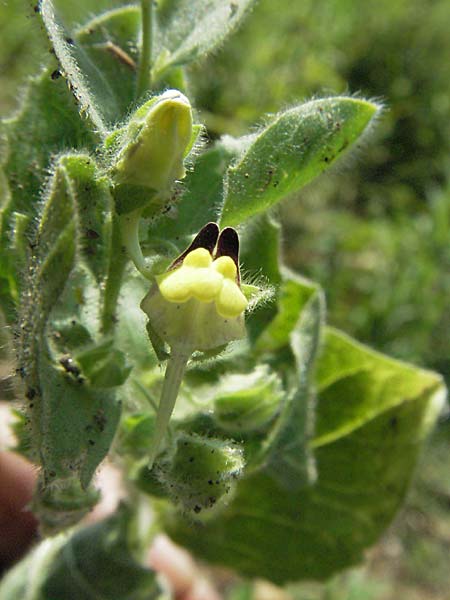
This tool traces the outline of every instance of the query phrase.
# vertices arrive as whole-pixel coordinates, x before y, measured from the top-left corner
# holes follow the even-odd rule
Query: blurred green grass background
[[[327,294],[329,321],[383,352],[440,371],[450,383],[450,5],[449,0],[380,0],[376,3],[345,0],[260,0],[239,32],[216,54],[189,71],[190,93],[202,119],[207,123],[211,137],[226,133],[238,135],[263,122],[263,115],[316,95],[354,93],[381,100],[386,107],[378,126],[351,159],[285,203],[280,212],[285,227],[284,246],[287,263],[322,284]],[[298,600],[450,600],[450,458],[449,454],[450,422],[443,417],[424,455],[405,508],[381,544],[369,556],[367,568],[340,576],[328,585],[312,589],[301,586],[290,593]],[[14,109],[27,76],[41,65],[50,48],[33,14],[33,3],[21,0],[0,2],[0,110],[3,115]],[[109,0],[60,3],[74,22],[82,21],[86,13],[120,4]]]

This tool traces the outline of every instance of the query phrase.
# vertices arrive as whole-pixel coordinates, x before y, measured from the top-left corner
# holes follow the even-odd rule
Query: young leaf
[[[124,353],[114,347],[114,340],[110,339],[94,346],[86,348],[74,356],[74,362],[80,366],[82,375],[86,378],[91,386],[95,388],[109,388],[123,385],[133,367],[127,363]]]
[[[208,561],[228,566],[247,576],[268,578],[277,584],[304,579],[325,580],[335,572],[361,561],[365,549],[374,543],[392,519],[406,492],[423,440],[436,418],[445,396],[445,389],[439,376],[387,358],[370,350],[338,332],[329,331],[317,367],[317,380],[320,386],[317,410],[317,436],[313,443],[318,473],[317,482],[313,486],[289,490],[272,474],[262,469],[243,477],[238,483],[235,497],[226,510],[199,529],[193,530],[190,522],[179,515],[165,515],[169,532],[176,541],[185,545]],[[346,375],[346,369],[357,370],[358,362],[361,366],[359,378],[351,382],[355,375]],[[338,366],[341,361],[345,367],[341,379]],[[332,374],[329,385],[325,384],[328,371]]]
[[[367,101],[346,97],[336,97],[307,102],[279,114],[264,128],[238,162],[229,169],[226,181],[224,202],[221,219],[221,226],[237,226],[251,216],[265,211],[291,193],[297,191],[326,169],[348,149],[366,130],[379,109],[377,105]]]
[[[155,43],[155,65],[153,71],[154,79],[160,78],[164,72],[173,67],[186,64],[195,60],[218,47],[234,30],[240,23],[246,15],[255,0],[236,0],[232,2],[224,2],[220,0],[180,0],[176,2],[166,0],[159,4],[156,14]]]

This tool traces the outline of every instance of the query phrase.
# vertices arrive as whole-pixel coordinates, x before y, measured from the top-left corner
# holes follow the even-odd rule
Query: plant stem
[[[114,215],[111,250],[111,256],[103,295],[104,299],[101,314],[101,333],[108,334],[114,330],[115,322],[115,314],[122,281],[123,274],[127,260],[127,256],[122,246],[121,233],[118,218]]]
[[[141,0],[142,35],[142,43],[140,59],[138,70],[137,87],[137,97],[141,96],[150,87],[151,81],[152,46],[153,20],[153,0]]]
[[[135,211],[119,216],[120,224],[121,240],[129,256],[140,273],[147,278],[151,278],[151,273],[147,267],[145,258],[142,252],[139,239],[139,227],[142,211],[142,209],[136,209]]]
[[[151,444],[148,469],[151,469],[165,435],[170,418],[174,408],[183,376],[191,353],[183,352],[172,352],[171,356],[167,364],[158,410],[156,417],[155,430]]]

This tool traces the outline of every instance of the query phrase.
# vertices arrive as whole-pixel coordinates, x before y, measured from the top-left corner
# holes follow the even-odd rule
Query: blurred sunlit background
[[[280,212],[285,225],[284,245],[287,262],[303,274],[321,283],[327,294],[329,321],[382,352],[441,372],[450,384],[450,5],[448,0],[380,0],[376,3],[350,0],[260,0],[244,25],[223,50],[190,71],[190,96],[212,138],[224,133],[240,135],[263,122],[263,116],[300,100],[327,94],[352,93],[383,101],[385,109],[377,127],[349,160],[287,202]],[[450,422],[444,414],[424,454],[406,505],[380,545],[369,553],[366,566],[338,577],[325,586],[301,586],[290,591],[296,600],[450,600]],[[22,0],[0,1],[0,111],[3,116],[15,109],[27,76],[41,64],[49,48],[35,23],[31,24],[32,3]],[[82,22],[88,1],[67,3],[67,11]],[[91,9],[114,7],[119,2],[96,0]]]

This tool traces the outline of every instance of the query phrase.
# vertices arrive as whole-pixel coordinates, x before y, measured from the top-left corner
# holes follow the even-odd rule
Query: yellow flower
[[[141,307],[148,316],[152,328],[160,338],[172,347],[183,348],[189,351],[212,349],[245,336],[243,315],[248,303],[240,288],[240,282],[238,262],[239,243],[237,234],[233,228],[224,228],[219,237],[219,227],[214,223],[209,223],[199,233],[187,250],[177,259],[166,273],[157,277],[154,285],[142,302]]]
[[[214,260],[206,248],[197,248],[187,254],[183,261],[182,266],[158,278],[158,284],[160,292],[165,299],[174,303],[183,303],[193,298],[205,303],[214,302],[219,315],[225,318],[231,318],[239,316],[245,309],[247,305],[247,301],[236,282],[237,268],[230,256],[222,256]]]

